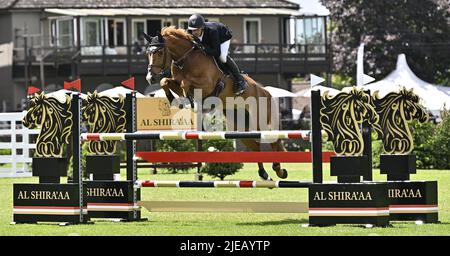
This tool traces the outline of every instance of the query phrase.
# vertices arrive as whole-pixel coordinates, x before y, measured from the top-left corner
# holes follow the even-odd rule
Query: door
[[[162,22],[159,18],[158,20],[152,19],[148,19],[147,22],[147,34],[152,35],[150,36],[155,36],[161,30],[162,26]]]
[[[247,18],[249,19],[244,19],[244,43],[247,44],[256,44],[260,43],[261,39],[261,22],[259,18]],[[250,53],[254,53],[255,51],[255,46],[245,46],[244,48],[244,52]]]

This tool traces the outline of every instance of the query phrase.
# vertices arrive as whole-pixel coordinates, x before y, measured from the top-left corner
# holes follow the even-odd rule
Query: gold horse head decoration
[[[419,102],[419,98],[413,91],[413,89],[409,90],[404,87],[398,92],[391,92],[382,98],[381,99],[376,91],[373,98],[376,110],[380,118],[380,124],[383,130],[381,136],[385,152],[389,154],[409,154],[413,149],[413,137],[407,123],[413,120],[417,120],[422,123],[428,121],[428,115],[426,110]]]
[[[82,112],[83,118],[88,124],[90,133],[124,133],[126,121],[124,106],[124,98],[120,96],[121,97],[115,99],[107,96],[100,96],[96,91],[93,93],[88,93]],[[89,141],[88,146],[90,153],[104,155],[104,154],[109,155],[115,153],[117,142],[115,141]]]
[[[366,119],[374,129],[381,132],[378,122],[379,117],[374,108],[372,98],[365,92],[354,87],[350,92],[341,92],[333,97],[326,92],[322,97],[322,104],[320,112],[320,120],[323,128],[327,134],[329,139],[333,142],[334,149],[337,155],[361,155],[363,151],[364,147],[363,139],[361,131],[361,125]]]
[[[30,102],[30,106],[27,113],[22,121],[24,126],[31,129],[37,128],[41,129],[40,134],[38,135],[35,154],[39,157],[62,157],[63,151],[63,145],[68,145],[73,122],[71,108],[71,100],[69,96],[65,94],[65,101],[61,102],[57,99],[53,97],[48,97],[42,92],[32,98]]]

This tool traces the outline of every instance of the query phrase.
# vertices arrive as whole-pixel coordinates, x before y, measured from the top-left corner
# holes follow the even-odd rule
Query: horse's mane
[[[162,36],[175,36],[175,37],[184,39],[189,41],[193,41],[194,40],[192,35],[188,33],[183,29],[178,29],[174,26],[168,26],[170,27],[166,27],[162,28],[161,33]]]

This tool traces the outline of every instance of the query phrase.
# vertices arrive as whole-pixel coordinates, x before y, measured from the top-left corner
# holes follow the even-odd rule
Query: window
[[[108,43],[109,47],[114,48],[112,47],[119,46],[125,46],[126,42],[126,31],[125,20],[123,19],[108,19],[107,22],[107,27]]]
[[[178,22],[178,28],[184,29],[187,30],[188,28],[188,19],[179,19]]]
[[[101,45],[101,31],[100,26],[101,22],[100,19],[86,19],[84,20],[83,21],[83,30],[82,37],[83,35],[82,42],[83,46],[97,46]]]
[[[261,42],[261,22],[259,18],[245,18],[244,21],[244,44],[257,44]],[[255,45],[247,45],[243,47],[243,51],[246,53],[253,53],[257,50]]]
[[[139,38],[142,36],[143,32],[147,32],[147,25],[146,20],[142,19],[138,19],[140,20],[133,20],[132,23],[132,38],[133,42],[139,41]]]
[[[249,19],[244,19],[244,43],[251,44],[255,44],[260,42],[261,40],[261,22],[259,18],[247,18]]]
[[[325,26],[324,21],[325,17],[303,17],[305,18],[298,19],[296,23],[296,37],[298,42],[302,44],[308,44],[308,51],[316,53],[325,53]]]
[[[62,17],[64,18],[51,19],[50,21],[51,45],[55,45],[65,47],[69,46],[73,46],[74,40],[74,21],[72,17]]]
[[[205,17],[205,21],[208,22],[220,22],[220,19],[218,18],[211,18]]]
[[[160,19],[147,19],[147,23],[146,21],[147,27],[147,34],[148,34],[152,36],[158,35],[156,34],[161,31],[162,25],[162,20]]]

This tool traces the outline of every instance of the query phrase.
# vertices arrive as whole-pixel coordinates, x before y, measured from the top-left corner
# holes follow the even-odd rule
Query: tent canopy
[[[297,95],[291,92],[284,89],[279,88],[270,86],[265,86],[264,89],[268,91],[271,95],[272,97],[277,98],[293,97],[297,97]]]
[[[118,86],[101,92],[100,91],[99,95],[113,97],[118,97],[120,96],[125,97],[126,95],[127,94],[132,92],[132,90],[124,87],[122,86]],[[145,97],[144,95],[136,91],[135,90],[136,96],[137,98]]]
[[[381,97],[390,92],[397,91],[403,86],[409,89],[413,89],[414,91],[423,101],[424,106],[430,110],[441,110],[445,106],[450,108],[450,95],[445,92],[434,85],[424,81],[417,77],[410,68],[407,63],[405,54],[399,54],[397,61],[396,69],[383,79],[377,82],[372,83],[363,87],[373,92],[378,91]]]

